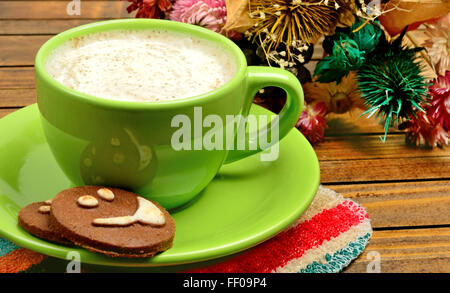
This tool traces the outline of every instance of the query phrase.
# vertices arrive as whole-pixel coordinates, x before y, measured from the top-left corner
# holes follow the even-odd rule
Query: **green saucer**
[[[260,161],[260,156],[256,155],[228,165],[224,165],[212,183],[187,206],[172,212],[177,225],[175,238],[172,248],[150,259],[133,259],[111,258],[79,248],[67,247],[44,241],[29,234],[20,228],[17,223],[17,215],[21,207],[33,202],[49,199],[61,190],[72,187],[71,183],[60,170],[50,151],[41,128],[37,106],[32,105],[0,119],[0,235],[21,246],[51,256],[64,259],[73,251],[79,252],[83,263],[113,266],[132,266],[136,267],[161,266],[198,262],[217,258],[236,253],[251,247],[275,235],[290,224],[305,211],[315,194],[319,183],[319,164],[314,151],[305,138],[296,130],[291,131],[280,143],[278,160],[271,162]],[[254,105],[252,113],[266,115],[268,111]]]

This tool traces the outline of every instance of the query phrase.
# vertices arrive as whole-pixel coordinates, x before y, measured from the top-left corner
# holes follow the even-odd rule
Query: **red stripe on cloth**
[[[367,218],[368,216],[364,209],[358,205],[350,201],[346,201],[335,207],[322,211],[308,220],[280,233],[269,240],[235,257],[226,261],[209,267],[192,270],[190,273],[269,273],[281,266],[286,265],[288,261],[301,257],[306,251],[313,248],[321,245],[324,241],[329,240],[350,229],[350,227],[357,225]]]
[[[0,258],[0,273],[17,273],[26,270],[32,266],[32,265],[41,263],[46,257],[46,256],[30,250],[23,248],[19,248],[7,254]]]

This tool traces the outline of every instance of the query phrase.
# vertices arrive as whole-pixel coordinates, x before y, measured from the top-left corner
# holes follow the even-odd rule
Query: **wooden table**
[[[321,167],[321,183],[362,204],[368,210],[375,231],[369,245],[361,256],[347,268],[344,272],[365,272],[372,251],[379,253],[381,260],[381,272],[450,272],[450,148],[430,150],[407,147],[404,142],[404,134],[394,131],[389,133],[386,143],[381,143],[382,128],[373,120],[358,117],[359,113],[330,117],[326,140],[315,148]],[[130,17],[125,10],[127,3],[116,1],[97,1],[81,0],[81,16],[71,16],[66,13],[66,7],[69,1],[0,1],[0,118],[36,101],[33,64],[35,55],[39,47],[54,34],[78,25],[104,19]],[[318,46],[314,55],[315,61],[322,56],[322,49]]]

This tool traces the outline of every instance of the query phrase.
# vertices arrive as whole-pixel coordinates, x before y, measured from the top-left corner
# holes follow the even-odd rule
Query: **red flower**
[[[432,97],[430,106],[428,110],[429,115],[437,122],[441,124],[446,131],[450,131],[450,71],[446,71],[446,76],[439,76],[437,80],[435,80],[430,88],[429,92]]]
[[[135,10],[139,10],[136,15],[136,18],[165,18],[165,12],[171,8],[171,2],[168,0],[126,0],[131,3],[127,8],[128,14]]]
[[[447,71],[445,76],[440,76],[437,80],[433,81],[433,85],[428,89],[431,97],[430,104],[423,107],[426,112],[418,111],[415,116],[417,117],[411,116],[409,121],[407,121],[401,124],[400,129],[406,129],[406,142],[417,146],[424,145],[430,147],[448,145],[450,138],[450,71]]]
[[[400,128],[406,128],[406,139],[407,143],[411,144],[416,146],[425,145],[429,147],[434,147],[438,146],[441,147],[448,144],[450,138],[450,134],[438,123],[432,118],[426,115],[428,114],[420,111],[416,113],[416,117],[411,117],[411,120],[403,123]]]
[[[310,105],[305,105],[304,109],[296,125],[296,126],[308,140],[312,144],[318,143],[324,139],[324,132],[328,127],[324,117],[327,113],[327,109],[324,102],[320,102]]]

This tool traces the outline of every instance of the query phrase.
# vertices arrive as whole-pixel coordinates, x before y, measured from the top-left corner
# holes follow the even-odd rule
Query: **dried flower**
[[[359,91],[358,83],[354,72],[350,72],[347,76],[343,77],[340,83],[338,85],[336,82],[328,83],[313,82],[304,84],[303,87],[306,101],[310,103],[313,102],[323,102],[328,110],[330,112],[339,113],[343,113],[355,108],[366,109],[361,98]]]
[[[426,112],[418,111],[415,116],[411,116],[411,119],[409,121],[402,123],[400,129],[406,129],[406,142],[411,145],[420,146],[422,145],[430,147],[441,147],[448,144],[450,138],[450,134],[438,123],[432,118],[428,116]]]
[[[418,111],[415,115],[411,115],[409,121],[402,123],[400,129],[406,129],[406,142],[417,146],[424,145],[430,147],[448,145],[450,138],[450,71],[447,71],[445,76],[441,76],[433,82],[433,85],[428,89],[431,96],[430,104],[423,106],[424,111]]]
[[[321,0],[250,0],[249,3],[249,15],[255,21],[254,26],[248,30],[254,34],[253,40],[261,46],[268,57],[270,53],[277,50],[282,43],[287,53],[286,61],[291,62],[296,59],[296,50],[305,45],[314,42],[325,33],[332,32],[339,21],[339,15],[344,11],[349,9],[353,1],[345,0],[329,0],[325,1]],[[283,68],[285,64],[276,60],[272,60]],[[338,2],[339,8],[335,9]]]
[[[327,113],[327,109],[324,102],[320,102],[318,103],[310,104],[306,104],[302,113],[296,125],[296,126],[308,140],[312,144],[318,143],[324,139],[324,135],[325,131],[328,127],[324,117]]]
[[[127,8],[128,13],[138,10],[137,15],[136,13],[136,18],[164,18],[166,13],[171,7],[171,2],[168,0],[126,0],[131,3]]]
[[[445,75],[446,70],[450,69],[450,14],[448,14],[434,23],[428,25],[425,33],[429,38],[422,44],[427,48],[428,54],[432,62],[435,67],[436,71],[440,75]]]
[[[170,19],[181,22],[202,26],[219,33],[222,33],[222,29],[226,22],[227,10],[225,0],[179,0],[176,1],[170,14]],[[239,39],[242,35],[233,31],[232,31],[228,32],[228,37],[235,39]]]
[[[450,71],[446,71],[446,76],[439,76],[437,80],[433,81],[433,85],[430,87],[429,92],[432,98],[430,102],[431,103],[427,111],[429,114],[436,122],[441,124],[446,131],[450,131]]]

